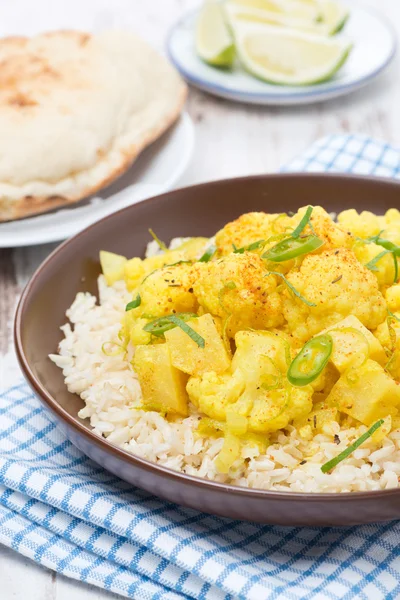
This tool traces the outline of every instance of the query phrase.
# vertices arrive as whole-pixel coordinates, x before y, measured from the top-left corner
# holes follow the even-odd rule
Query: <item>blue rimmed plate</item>
[[[342,33],[338,34],[350,39],[354,45],[351,55],[340,71],[329,81],[315,85],[294,87],[268,84],[251,76],[237,64],[232,70],[223,70],[212,67],[200,60],[196,54],[194,44],[197,13],[187,14],[173,27],[167,41],[167,48],[170,59],[186,80],[192,85],[217,96],[236,101],[264,105],[291,105],[304,104],[327,100],[355,91],[375,79],[390,63],[396,53],[396,35],[390,23],[373,9],[353,2],[349,3],[351,16]]]

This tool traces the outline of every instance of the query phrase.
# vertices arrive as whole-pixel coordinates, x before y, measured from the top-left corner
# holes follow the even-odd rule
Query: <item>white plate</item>
[[[184,112],[177,123],[165,134],[142,153],[131,169],[110,186],[88,200],[59,210],[29,218],[0,224],[0,247],[15,247],[33,245],[63,240],[75,234],[101,218],[118,210],[152,196],[165,192],[172,188],[184,172],[193,153],[194,145],[194,126],[189,116]]]
[[[303,104],[326,100],[346,94],[362,87],[379,75],[389,64],[395,55],[396,47],[396,35],[390,23],[374,10],[356,3],[352,0],[348,2],[351,14],[343,32],[339,34],[353,41],[354,47],[349,59],[338,73],[329,81],[311,86],[297,87],[289,87],[269,84],[252,77],[237,65],[232,71],[217,69],[206,64],[197,57],[194,46],[194,32],[197,13],[188,14],[173,27],[167,42],[168,53],[172,62],[189,83],[212,94],[240,102],[265,105],[292,105]]]

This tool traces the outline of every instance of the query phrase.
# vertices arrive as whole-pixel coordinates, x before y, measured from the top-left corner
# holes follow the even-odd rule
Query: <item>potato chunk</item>
[[[367,425],[371,424],[377,420],[385,417],[389,414],[397,415],[397,408],[400,404],[400,387],[384,370],[377,362],[370,360],[353,372],[346,371],[332,389],[327,399],[327,404],[336,407],[342,412]]]
[[[324,330],[321,334],[329,333],[333,340],[333,351],[330,360],[341,374],[352,365],[359,355],[364,356],[367,349],[369,359],[370,358],[383,365],[387,362],[387,357],[382,345],[379,341],[354,315],[350,315],[331,327]]]
[[[100,262],[103,274],[106,280],[107,285],[111,286],[116,282],[124,278],[124,268],[127,261],[126,257],[111,252],[105,251],[100,251]]]
[[[172,364],[177,368],[191,375],[201,375],[208,371],[213,371],[216,373],[222,373],[230,368],[230,359],[224,343],[218,331],[213,317],[209,313],[197,318],[189,321],[188,325],[203,337],[205,341],[205,345],[203,349],[194,341],[184,331],[177,327],[166,332],[165,336],[170,352]]]
[[[186,416],[188,411],[187,405],[188,401],[185,387],[186,385],[187,377],[172,365],[169,350],[167,344],[161,344],[157,345],[139,346],[136,349],[133,364],[134,368],[137,373],[143,396],[143,405],[148,408],[157,411],[171,413],[175,413]]]

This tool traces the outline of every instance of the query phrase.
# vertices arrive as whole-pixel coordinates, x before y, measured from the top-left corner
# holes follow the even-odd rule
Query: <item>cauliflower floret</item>
[[[304,417],[312,410],[312,387],[295,388],[289,384],[286,378],[287,365],[286,358],[286,341],[276,333],[240,331],[235,337],[237,349],[233,359],[231,372],[218,376],[214,373],[207,373],[200,377],[190,377],[187,387],[189,397],[196,406],[209,417],[223,421],[228,421],[228,416],[234,414],[246,419],[248,431],[259,433],[267,433],[286,427],[293,419]]]
[[[381,343],[388,355],[388,361],[386,367],[390,374],[398,381],[400,381],[400,312],[394,312],[393,317],[380,324],[374,333],[375,336]]]
[[[358,237],[365,238],[376,235],[383,229],[382,224],[382,217],[379,217],[371,212],[367,211],[363,211],[359,214],[355,209],[349,209],[339,213],[337,220],[339,225],[351,232],[354,235]]]
[[[325,244],[320,250],[323,251],[331,248],[346,247],[350,248],[354,242],[354,238],[348,230],[335,223],[324,209],[319,206],[314,206],[313,209],[310,220],[312,227],[308,226],[305,228],[303,233],[308,235],[315,233],[320,239],[324,240]],[[293,229],[299,224],[307,209],[307,207],[303,207],[298,210],[297,214],[292,217],[291,224]]]
[[[299,269],[293,270],[287,275],[287,279],[304,298],[316,306],[309,306],[286,288],[283,295],[284,316],[288,322],[289,328],[293,335],[302,341],[306,341],[324,329],[338,322],[345,317],[351,314],[355,316],[369,329],[374,329],[386,319],[386,302],[378,288],[377,280],[373,273],[360,264],[352,251],[345,249],[332,249],[317,255],[307,256]]]
[[[388,288],[385,293],[385,297],[388,305],[388,307],[391,312],[395,312],[400,310],[400,284],[396,284]]]
[[[226,419],[226,410],[236,402],[244,390],[245,386],[245,382],[240,370],[232,374],[228,373],[218,375],[214,372],[208,372],[200,376],[191,376],[187,384],[187,391],[190,399],[195,406],[202,412],[211,418],[223,421]]]
[[[265,277],[267,273],[262,260],[257,254],[245,252],[244,254],[232,254],[216,261],[205,263],[198,263],[193,266],[194,293],[199,303],[206,311],[227,321],[227,334],[232,337],[238,330],[247,328],[262,329],[279,326],[283,323],[281,298],[277,291],[277,281],[275,276]]]
[[[197,301],[193,291],[194,278],[191,265],[185,264],[166,267],[156,270],[146,278],[137,289],[141,299],[141,303],[139,307],[131,311],[135,317],[143,317],[147,315],[152,318],[183,312],[189,312],[196,313],[198,306]]]
[[[229,223],[216,234],[216,245],[221,255],[226,255],[232,253],[234,244],[237,248],[241,248],[259,240],[266,240],[272,236],[283,233],[290,223],[290,219],[287,215],[269,214],[261,212],[254,212],[244,214],[234,221]]]
[[[168,265],[176,263],[185,260],[196,260],[201,257],[208,243],[208,238],[191,238],[173,249],[150,257],[142,260],[136,257],[127,261],[124,266],[124,277],[128,290],[133,291],[138,287],[144,278],[154,271]]]

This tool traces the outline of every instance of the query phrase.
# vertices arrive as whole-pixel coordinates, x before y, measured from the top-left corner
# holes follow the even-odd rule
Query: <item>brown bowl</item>
[[[300,174],[282,174],[218,181],[170,192],[124,209],[98,222],[58,247],[35,273],[22,294],[15,319],[15,342],[19,360],[26,379],[43,404],[55,417],[60,427],[73,444],[93,460],[122,479],[165,499],[206,512],[233,518],[294,526],[349,525],[400,518],[400,490],[393,490],[336,494],[306,494],[248,489],[216,483],[182,474],[131,455],[93,434],[88,423],[76,417],[84,401],[67,391],[61,371],[48,358],[48,354],[56,352],[61,336],[59,328],[66,320],[65,313],[79,291],[96,292],[96,279],[100,271],[98,257],[100,248],[130,256],[143,255],[151,226],[165,241],[177,236],[210,236],[228,221],[245,212],[256,210],[275,212],[295,210],[304,204],[321,204],[330,212],[352,207],[381,213],[400,204],[400,184],[392,181],[350,176]]]

